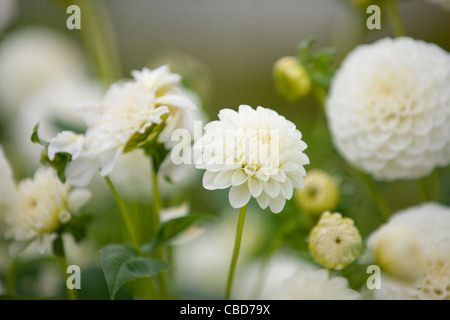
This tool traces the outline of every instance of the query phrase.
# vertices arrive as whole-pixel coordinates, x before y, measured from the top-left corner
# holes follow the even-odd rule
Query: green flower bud
[[[316,169],[308,172],[305,178],[305,186],[303,190],[296,190],[295,199],[302,210],[313,215],[320,215],[325,211],[333,211],[338,205],[340,198],[339,188],[334,178],[324,171]]]
[[[298,59],[292,56],[285,56],[276,61],[273,67],[273,73],[275,85],[278,93],[286,100],[290,102],[293,102],[307,95],[311,90],[312,85],[310,77],[304,66],[298,61]]]

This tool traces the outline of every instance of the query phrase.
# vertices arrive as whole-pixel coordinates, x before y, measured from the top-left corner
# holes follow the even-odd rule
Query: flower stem
[[[67,270],[68,266],[63,242],[62,235],[60,234],[57,239],[54,240],[60,243],[56,246],[58,246],[60,250],[58,256],[57,254],[58,258],[64,277],[65,280],[64,284],[66,288],[67,295],[70,301],[71,300],[78,300],[77,296],[76,289],[70,289],[67,285],[67,281],[69,277]]]
[[[401,16],[398,7],[397,1],[395,0],[385,0],[393,24],[394,32],[395,36],[399,37],[404,36],[406,35]]]
[[[226,300],[230,300],[232,288],[233,280],[235,272],[238,257],[240,249],[241,242],[243,231],[246,213],[247,205],[246,205],[240,209],[240,213],[236,233],[234,249],[232,258],[230,266],[228,278],[227,283],[225,298]]]
[[[423,201],[429,201],[431,200],[429,191],[426,179],[424,178],[420,178],[419,180],[418,178],[418,183],[421,196]]]
[[[134,230],[130,215],[123,200],[121,198],[117,192],[109,177],[104,177],[106,182],[113,194],[116,202],[122,215],[127,227],[128,232],[131,238],[132,244],[139,256],[143,256],[138,243]],[[156,299],[160,299],[158,293],[152,277],[148,278],[149,298],[155,297]]]
[[[357,171],[364,183],[374,203],[377,207],[379,211],[384,222],[388,220],[391,213],[391,211],[387,203],[384,199],[373,179],[367,175],[361,172]]]
[[[126,225],[129,235],[130,235],[133,247],[137,250],[139,254],[141,254],[139,246],[136,235],[135,234],[130,215],[123,200],[121,198],[117,192],[109,177],[107,176],[106,175],[105,180],[113,195],[121,213]]]
[[[161,223],[160,218],[161,200],[159,192],[159,188],[157,171],[153,169],[153,166],[151,166],[152,170],[153,194],[152,220],[153,232],[154,236],[157,233]],[[164,272],[160,272],[158,275],[158,281],[162,299],[168,299],[167,285]],[[155,254],[157,259],[162,260],[163,256],[163,249],[164,248],[160,247],[155,250]]]
[[[113,28],[105,1],[101,0],[92,1],[84,0],[78,0],[83,14],[83,24],[81,28],[81,34],[89,56],[92,63],[98,75],[102,80],[106,87],[121,77],[120,60],[115,36],[113,30]]]
[[[441,192],[439,174],[439,170],[437,167],[433,172],[431,176],[432,187],[432,191],[434,195],[434,200],[439,202],[440,200],[441,202]]]

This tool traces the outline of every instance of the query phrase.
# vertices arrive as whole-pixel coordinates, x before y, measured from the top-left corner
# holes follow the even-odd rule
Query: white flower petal
[[[72,159],[75,160],[77,159],[83,150],[84,138],[82,135],[75,134],[74,132],[68,131],[63,131],[58,133],[56,137],[50,139],[49,143],[48,150],[47,149],[49,159],[52,160],[54,159],[56,153],[68,153],[72,155]]]
[[[231,186],[231,181],[234,171],[230,170],[226,170],[224,171],[220,171],[216,176],[213,182],[215,189],[223,189],[227,188]]]
[[[203,181],[202,179],[203,186],[205,189],[210,190],[214,190],[215,188],[214,181],[218,173],[219,172],[216,172],[206,171],[203,176]]]
[[[256,198],[259,197],[259,196],[263,190],[263,186],[262,182],[259,179],[252,177],[248,180],[248,185],[251,195]]]
[[[269,200],[269,204],[270,210],[274,213],[278,213],[282,211],[285,205],[286,199],[281,195],[280,195],[275,198],[270,198]]]
[[[71,214],[66,210],[64,209],[60,211],[58,217],[59,221],[63,224],[67,223],[71,218]]]
[[[268,207],[269,203],[269,196],[264,192],[262,192],[256,199],[259,205],[262,209],[266,209]]]
[[[272,198],[274,198],[278,196],[280,192],[280,184],[272,179],[269,179],[268,181],[264,183],[264,191]]]
[[[237,186],[233,186],[230,188],[229,195],[229,199],[230,203],[233,208],[240,208],[246,205],[250,200],[251,196],[250,192],[248,188],[244,183],[243,185]]]
[[[98,164],[95,159],[85,157],[81,157],[73,161],[69,162],[66,167],[65,172],[67,183],[73,186],[80,187],[84,187],[88,185],[92,180],[94,176],[98,171]]]
[[[241,168],[239,169],[233,173],[231,180],[231,184],[234,186],[237,186],[243,184],[248,179],[248,175],[243,171],[245,170]]]
[[[172,94],[166,94],[166,95],[159,97],[155,99],[156,104],[162,105],[165,106],[169,106],[182,109],[196,109],[196,107],[194,103],[187,97],[182,95]]]

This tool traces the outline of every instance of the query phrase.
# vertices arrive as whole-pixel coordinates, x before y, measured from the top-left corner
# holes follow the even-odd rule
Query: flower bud
[[[331,211],[335,209],[339,202],[340,196],[339,188],[334,178],[324,171],[316,169],[309,171],[305,178],[305,186],[303,190],[296,190],[296,200],[301,209],[308,213],[319,215],[326,211]]]
[[[311,90],[312,85],[310,77],[305,68],[298,60],[298,59],[292,56],[281,57],[278,61],[276,61],[273,67],[273,73],[275,85],[278,93],[285,99],[290,102],[293,102],[307,95]]]

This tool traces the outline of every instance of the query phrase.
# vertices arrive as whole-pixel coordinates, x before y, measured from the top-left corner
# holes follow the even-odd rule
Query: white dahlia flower
[[[205,126],[205,134],[194,144],[194,149],[197,153],[196,158],[196,167],[200,169],[206,169],[203,178],[203,186],[209,190],[230,188],[229,197],[230,204],[234,208],[239,208],[245,206],[253,195],[260,207],[264,209],[269,205],[271,212],[280,213],[284,207],[286,199],[292,198],[294,188],[300,189],[304,188],[305,165],[309,164],[309,158],[303,152],[307,147],[299,130],[297,130],[294,124],[273,110],[261,107],[254,109],[247,105],[241,105],[238,112],[230,109],[222,109],[218,116],[220,120],[211,122]]]
[[[330,277],[329,271],[325,269],[312,270],[304,269],[299,269],[293,276],[286,280],[282,288],[279,299],[288,300],[355,300],[360,298],[360,293],[348,287],[348,279],[338,276]]]
[[[11,206],[11,202],[14,201],[16,190],[16,185],[14,179],[13,173],[8,160],[5,155],[3,150],[0,145],[0,225],[3,220],[5,213],[9,211]]]
[[[88,127],[82,144],[78,144],[78,137],[72,134],[73,139],[66,139],[69,133],[61,133],[51,140],[48,151],[51,161],[56,153],[65,152],[72,154],[72,160],[66,167],[66,176],[70,184],[77,186],[86,186],[90,181],[95,173],[99,168],[101,176],[106,176],[111,173],[118,158],[122,153],[131,151],[138,147],[139,137],[149,135],[145,132],[153,126],[162,123],[167,114],[166,128],[160,133],[164,135],[167,128],[173,129],[172,123],[178,120],[177,115],[179,109],[192,110],[196,108],[192,101],[176,90],[180,80],[178,75],[170,73],[166,65],[152,71],[145,69],[141,72],[134,71],[133,75],[136,80],[113,84],[108,91],[102,103],[87,105],[82,106],[84,121]]]
[[[428,202],[423,204],[402,210],[393,215],[389,221],[369,236],[367,240],[367,255],[374,263],[379,265],[382,271],[381,288],[373,292],[374,298],[379,299],[450,299],[450,208],[437,203]]]
[[[88,73],[87,62],[79,46],[57,31],[42,27],[28,27],[9,33],[0,43],[0,100],[2,104],[2,113],[8,116],[18,112],[19,105],[38,91],[51,83],[62,79],[86,77]]]
[[[447,166],[450,160],[450,54],[436,45],[406,37],[394,38],[385,38],[368,45],[360,45],[348,55],[334,77],[326,103],[326,111],[333,140],[337,149],[346,160],[379,180],[414,179],[428,175],[437,166]]]
[[[5,237],[13,241],[10,246],[10,250],[13,254],[19,252],[32,242],[34,242],[38,245],[38,249],[42,252],[49,246],[55,232],[61,225],[66,223],[71,219],[71,215],[80,209],[90,197],[89,191],[82,189],[72,189],[69,185],[61,183],[53,169],[49,168],[41,168],[35,173],[33,178],[22,180],[19,184],[17,190],[17,201],[11,205],[11,209],[6,213],[6,223],[7,227]]]

